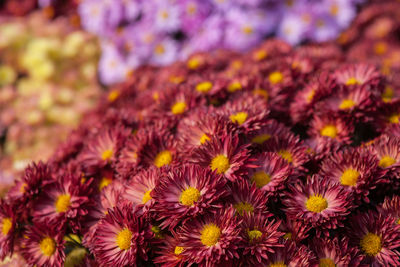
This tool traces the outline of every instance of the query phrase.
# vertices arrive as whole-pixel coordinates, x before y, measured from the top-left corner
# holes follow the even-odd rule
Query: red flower
[[[3,260],[7,256],[12,255],[14,247],[14,242],[17,220],[18,219],[12,206],[4,200],[0,200],[0,230],[1,228],[0,235],[0,259]]]

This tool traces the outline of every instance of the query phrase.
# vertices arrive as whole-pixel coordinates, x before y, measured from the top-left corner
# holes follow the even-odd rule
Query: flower
[[[180,246],[180,242],[179,237],[175,232],[172,232],[172,236],[168,236],[162,241],[162,245],[159,252],[157,253],[158,255],[154,260],[155,263],[162,264],[165,266],[182,266],[186,263],[185,259],[182,254],[182,253],[185,249],[184,247]]]
[[[6,201],[2,200],[0,202],[0,230],[1,228],[0,237],[0,259],[3,260],[7,255],[12,255],[14,246],[13,241],[14,243],[15,230],[16,228],[17,218],[12,206],[10,206]]]
[[[394,224],[394,218],[386,218],[381,215],[371,211],[355,214],[351,219],[347,228],[350,241],[350,245],[358,247],[363,255],[362,262],[367,264],[393,266],[399,265],[399,253],[397,250],[400,245],[400,226]]]
[[[378,166],[383,169],[389,172],[387,175],[394,175],[395,177],[399,177],[399,172],[398,167],[399,169],[400,151],[400,140],[394,137],[390,138],[388,136],[382,135],[379,139],[375,141],[372,145],[368,147],[373,154],[375,154],[378,161]]]
[[[313,177],[309,178],[305,184],[297,184],[289,187],[290,189],[290,194],[282,201],[286,207],[284,212],[291,218],[301,220],[305,223],[317,228],[326,229],[335,229],[343,226],[343,221],[348,214],[350,213],[353,206],[351,196],[352,195],[338,184],[333,183],[326,179],[314,175]]]
[[[391,197],[386,197],[382,205],[378,206],[378,210],[379,210],[381,214],[385,215],[389,215],[389,216],[394,218],[395,220],[395,224],[400,224],[400,197],[396,195],[395,195]]]
[[[267,260],[269,256],[269,253],[273,254],[278,247],[283,247],[283,245],[279,243],[279,239],[285,234],[278,231],[278,228],[280,223],[273,220],[269,220],[261,214],[255,214],[249,215],[248,213],[244,213],[244,217],[242,225],[242,229],[241,233],[242,237],[242,243],[241,247],[244,249],[243,254],[246,259],[246,264],[254,266],[261,264]]]
[[[180,222],[184,223],[186,220],[201,216],[206,212],[211,212],[216,210],[222,208],[222,199],[228,194],[224,186],[226,181],[221,176],[210,170],[194,165],[184,165],[179,168],[175,168],[168,172],[166,175],[155,188],[153,192],[153,197],[155,201],[154,209],[157,214],[157,219],[162,221],[159,227],[164,228],[168,227],[172,229]]]
[[[291,241],[285,241],[283,247],[276,248],[274,252],[270,253],[268,261],[266,262],[267,266],[297,266],[304,267],[309,266],[315,261],[315,257],[312,253],[306,246],[302,245],[297,245]]]
[[[214,214],[209,214],[195,219],[186,223],[179,229],[178,234],[181,238],[180,243],[183,248],[182,256],[187,258],[188,262],[194,264],[194,263],[202,265],[222,264],[225,262],[230,262],[236,258],[240,258],[237,252],[238,242],[241,240],[240,235],[240,222],[234,214],[234,209],[231,207],[224,207]]]
[[[348,87],[360,85],[358,86],[378,86],[382,79],[381,74],[377,71],[375,67],[367,64],[355,64],[351,65],[345,66],[335,71],[333,75],[336,81],[341,85],[348,86]]]
[[[248,157],[247,145],[240,145],[237,136],[232,137],[230,134],[221,138],[214,138],[200,147],[193,150],[191,158],[189,162],[205,167],[209,167],[212,171],[216,171],[217,174],[222,174],[227,179],[231,181],[235,181],[245,174],[244,172]]]
[[[38,264],[42,266],[58,266],[63,265],[65,259],[64,246],[65,241],[63,240],[64,236],[64,232],[57,228],[47,224],[40,223],[29,226],[25,233],[26,237],[22,240],[23,244],[21,247],[21,251],[23,256],[28,264]]]
[[[127,205],[120,207],[116,207],[108,212],[108,213],[104,218],[99,221],[94,237],[95,246],[93,246],[93,252],[100,264],[105,265],[114,264],[120,266],[124,266],[130,264],[136,264],[139,257],[147,260],[146,250],[147,251],[146,239],[150,237],[150,232],[146,230],[143,224],[143,219],[134,212],[132,205]]]

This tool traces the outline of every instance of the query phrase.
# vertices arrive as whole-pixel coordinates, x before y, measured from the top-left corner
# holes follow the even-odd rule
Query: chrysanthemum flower
[[[395,220],[395,224],[396,224],[400,225],[400,196],[395,195],[391,197],[390,196],[386,197],[382,205],[378,207],[379,212],[384,215],[388,215],[394,218]]]
[[[400,246],[400,225],[395,225],[393,217],[386,218],[381,214],[377,214],[374,212],[370,211],[368,212],[354,215],[351,219],[347,227],[347,231],[350,241],[350,245],[352,245],[359,248],[363,256],[363,260],[362,263],[369,264],[372,266],[400,266],[400,253],[397,251]]]
[[[288,163],[296,169],[293,169],[297,172],[304,170],[303,165],[309,160],[307,152],[307,147],[303,145],[299,138],[290,133],[288,133],[281,136],[273,137],[269,142],[265,143],[264,151],[275,152]]]
[[[361,148],[357,149],[350,149],[332,154],[333,155],[322,162],[320,175],[334,182],[339,184],[348,191],[352,192],[357,200],[361,198],[368,202],[368,193],[375,188],[377,184],[385,183],[386,181],[381,176],[378,169],[378,164],[379,160],[367,150]]]
[[[51,222],[59,225],[68,221],[73,230],[77,230],[80,226],[82,217],[88,214],[88,211],[93,204],[90,198],[91,190],[90,186],[91,180],[83,184],[81,182],[81,177],[71,174],[65,174],[60,176],[57,181],[44,187],[37,201],[35,202],[33,214],[35,220],[42,222]]]
[[[140,217],[137,212],[135,213],[132,205],[126,205],[121,207],[116,207],[108,212],[108,213],[104,218],[99,221],[94,237],[95,246],[93,246],[93,252],[100,264],[105,266],[112,265],[121,266],[136,265],[139,257],[147,261],[147,256],[146,252],[148,248],[146,242],[151,236],[150,231],[144,228],[143,218]]]
[[[315,253],[317,260],[319,266],[323,267],[336,266],[340,267],[351,266],[357,266],[360,264],[361,258],[356,248],[350,247],[348,245],[348,240],[345,238],[339,240],[336,237],[332,239],[324,238],[325,239],[318,238],[312,239],[310,246],[311,250]]]
[[[327,114],[320,116],[316,115],[313,119],[310,124],[311,127],[309,131],[310,135],[316,138],[320,137],[321,138],[328,138],[327,140],[331,139],[344,144],[349,144],[351,141],[352,134],[354,130],[354,127],[351,122],[340,117]]]
[[[206,143],[216,136],[219,136],[224,134],[233,132],[235,127],[233,123],[221,115],[215,114],[215,110],[211,109],[199,109],[192,114],[185,118],[180,121],[177,130],[177,137],[179,141],[179,146],[181,147],[181,151],[189,152],[193,149],[197,147]]]
[[[250,93],[244,93],[236,95],[232,100],[228,102],[218,111],[227,118],[233,123],[237,125],[241,130],[245,132],[252,131],[260,129],[263,122],[266,118],[269,112],[265,100],[260,97]]]
[[[350,212],[353,204],[350,193],[345,190],[338,184],[330,182],[327,180],[317,176],[313,176],[307,180],[306,184],[297,184],[290,187],[290,192],[283,201],[284,205],[286,206],[285,213],[291,218],[301,220],[305,223],[324,230],[327,229],[334,229],[343,226],[343,221]]]
[[[35,225],[29,226],[22,241],[21,252],[28,264],[32,265],[45,266],[62,266],[64,262],[65,258],[64,248],[64,232],[59,229],[53,225],[43,224],[33,224]]]
[[[249,170],[248,175],[251,182],[255,184],[257,188],[267,193],[267,195],[270,198],[279,194],[281,190],[283,190],[286,184],[286,180],[288,179],[292,172],[292,168],[286,160],[281,157],[277,154],[272,152],[265,152],[256,156],[253,163],[256,167]]]
[[[133,174],[135,174],[137,170],[144,169],[153,166],[160,168],[164,166],[168,166],[173,164],[177,161],[176,140],[174,140],[174,135],[167,129],[159,129],[159,126],[154,127],[150,126],[150,128],[144,128],[140,130],[132,137],[128,139],[124,147],[121,151],[119,158],[119,161],[116,168],[118,173],[124,178],[127,178]]]
[[[164,228],[168,227],[173,228],[179,223],[183,223],[188,219],[200,216],[206,212],[211,212],[222,207],[222,199],[227,193],[224,187],[226,180],[210,170],[196,165],[184,165],[181,167],[171,169],[154,190],[152,195],[156,203],[153,208],[157,214],[157,219],[162,220],[160,227]]]
[[[236,212],[235,214],[242,216],[246,213],[253,214],[262,214],[266,217],[270,217],[271,215],[267,208],[267,203],[268,199],[265,192],[257,188],[255,184],[251,184],[248,180],[238,180],[228,186],[228,191],[230,196],[229,200],[233,206]]]
[[[195,263],[204,266],[213,266],[222,264],[233,263],[232,261],[239,258],[238,250],[238,244],[241,239],[240,236],[240,221],[237,216],[234,216],[234,209],[231,207],[225,207],[214,214],[210,214],[200,217],[188,222],[179,229],[178,234],[181,240],[180,244],[184,249],[182,253],[182,256],[186,257],[190,263]]]
[[[225,178],[231,181],[234,181],[241,178],[241,176],[245,174],[246,170],[248,155],[247,145],[239,145],[239,139],[237,136],[228,135],[221,138],[214,138],[203,145],[193,150],[191,157],[188,162],[191,162],[207,168],[207,167],[214,171],[218,174],[222,174]]]
[[[314,107],[316,103],[322,99],[330,94],[334,86],[333,80],[330,75],[326,72],[322,72],[318,77],[313,79],[301,90],[297,91],[294,97],[294,101],[291,102],[290,109],[291,118],[295,123],[299,122],[303,122],[309,119],[313,114],[315,110]]]
[[[85,169],[88,174],[93,174],[99,169],[104,167],[109,164],[115,160],[119,151],[121,143],[123,129],[117,129],[111,129],[101,130],[97,135],[93,136],[86,146],[82,151],[79,157]]]
[[[271,139],[271,137],[279,137],[290,132],[290,129],[285,126],[285,125],[273,119],[272,119],[265,121],[260,129],[255,130],[250,132],[246,134],[246,138],[250,143],[251,141],[252,146],[257,146],[257,147],[263,144],[267,141]]]
[[[302,221],[298,220],[294,220],[291,218],[287,218],[286,220],[282,221],[279,227],[279,231],[285,233],[283,237],[284,240],[288,240],[293,241],[297,243],[305,239],[309,236],[309,231],[313,228],[309,225],[307,225]]]
[[[159,251],[157,252],[158,256],[154,259],[154,263],[161,264],[168,267],[172,267],[179,266],[177,267],[185,266],[186,262],[184,257],[182,253],[185,249],[184,247],[180,246],[180,242],[179,237],[173,230],[172,232],[172,236],[166,236],[164,240],[163,239],[162,244]]]
[[[123,193],[122,198],[127,200],[132,203],[136,205],[144,205],[145,207],[149,207],[154,204],[153,194],[154,194],[153,190],[158,183],[162,175],[162,171],[154,167],[140,172],[128,181],[125,188],[125,192]]]
[[[380,73],[375,66],[370,65],[361,63],[357,64],[345,65],[333,73],[333,76],[338,83],[345,86],[376,86],[382,81],[383,77]]]
[[[0,230],[1,228],[0,235],[0,259],[3,260],[7,256],[13,253],[15,229],[16,229],[17,218],[12,206],[4,200],[0,200]]]
[[[312,266],[312,263],[315,262],[315,258],[311,251],[307,247],[303,245],[297,246],[294,242],[290,241],[285,241],[284,247],[275,248],[274,252],[269,254],[268,262],[266,262],[266,266],[276,267],[291,266],[296,266],[301,267]]]
[[[284,247],[279,241],[284,234],[284,233],[277,231],[280,223],[273,220],[269,220],[261,214],[254,214],[244,213],[244,218],[243,218],[241,235],[242,237],[242,242],[240,246],[243,248],[243,254],[245,261],[248,266],[256,266],[268,260],[268,253],[273,253],[277,247]]]
[[[386,135],[383,135],[377,139],[372,145],[368,147],[373,154],[375,154],[378,161],[378,166],[389,172],[387,175],[393,175],[396,177],[400,177],[400,139],[395,137],[390,137]]]

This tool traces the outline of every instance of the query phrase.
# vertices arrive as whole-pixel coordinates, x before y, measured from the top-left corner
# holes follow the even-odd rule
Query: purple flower
[[[99,62],[99,75],[102,82],[106,84],[114,84],[123,81],[126,76],[130,70],[126,65],[123,58],[121,54],[116,47],[112,43],[108,42],[102,42],[102,55]]]

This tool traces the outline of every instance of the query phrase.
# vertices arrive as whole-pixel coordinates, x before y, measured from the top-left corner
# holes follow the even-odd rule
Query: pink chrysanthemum
[[[283,247],[283,245],[279,242],[284,233],[277,231],[280,223],[273,220],[269,220],[261,214],[251,214],[245,213],[242,224],[242,229],[241,233],[242,239],[240,246],[243,250],[243,257],[245,260],[245,266],[257,266],[263,263],[268,260],[269,253],[273,254],[278,247]]]
[[[277,267],[285,266],[292,267],[305,267],[312,266],[312,263],[315,262],[315,258],[311,251],[307,247],[303,245],[297,246],[294,242],[290,241],[285,241],[284,247],[280,247],[275,249],[274,253],[270,253],[266,266]]]
[[[230,196],[230,200],[236,212],[235,214],[243,216],[244,213],[257,214],[262,214],[266,217],[270,217],[271,215],[267,208],[267,203],[268,199],[265,192],[257,188],[255,184],[251,184],[249,181],[242,179],[244,180],[239,180],[233,183],[228,186],[228,191]]]
[[[156,203],[153,208],[157,214],[157,219],[162,220],[160,227],[164,228],[168,227],[172,229],[178,224],[183,223],[188,219],[200,216],[206,212],[211,212],[222,207],[222,198],[228,194],[224,187],[226,180],[210,170],[196,165],[183,165],[182,167],[171,169],[154,190],[152,195]]]
[[[235,95],[234,94],[233,100],[229,101],[222,107],[218,111],[219,113],[227,118],[244,132],[258,130],[266,119],[269,112],[267,105],[264,99],[260,97],[247,92]]]
[[[25,234],[25,238],[22,239],[21,252],[28,264],[32,265],[45,266],[63,266],[65,258],[64,247],[64,232],[59,230],[55,227],[45,224],[36,224],[29,226]]]
[[[0,260],[3,260],[7,256],[12,255],[14,246],[14,238],[17,220],[15,212],[10,204],[3,200],[0,200],[0,230],[1,228],[0,235]]]
[[[221,138],[214,138],[200,147],[193,150],[191,157],[188,161],[197,164],[203,167],[207,168],[207,167],[214,171],[218,174],[222,174],[227,180],[234,181],[246,174],[247,161],[249,156],[249,153],[247,149],[248,145],[239,145],[239,139],[237,136],[228,135]]]
[[[184,249],[182,253],[182,256],[186,257],[190,263],[209,267],[218,265],[219,266],[233,264],[233,260],[239,258],[238,250],[238,245],[241,239],[240,236],[240,221],[237,216],[234,216],[234,209],[231,207],[225,207],[214,214],[210,214],[200,217],[188,222],[180,228],[178,234],[181,240],[180,244]]]
[[[327,114],[321,116],[317,115],[313,117],[313,119],[310,124],[311,127],[308,133],[315,138],[319,138],[329,140],[334,140],[342,144],[350,144],[352,135],[354,130],[352,123],[344,118],[333,115]]]
[[[188,153],[193,149],[202,145],[206,143],[216,136],[221,136],[225,134],[233,132],[235,127],[233,123],[221,115],[216,114],[214,109],[210,108],[208,109],[198,109],[197,111],[185,118],[180,121],[177,130],[177,137],[179,141],[179,144],[181,151]]]
[[[275,153],[271,152],[265,152],[256,156],[253,163],[256,167],[249,170],[248,176],[251,182],[255,184],[257,188],[267,193],[267,196],[270,198],[278,195],[284,189],[286,185],[286,181],[292,173],[292,167],[281,157]]]
[[[383,77],[380,73],[375,66],[370,65],[361,63],[357,64],[345,65],[336,70],[333,75],[337,83],[341,85],[348,86],[376,86],[383,81]]]
[[[153,194],[154,194],[153,190],[156,186],[160,180],[161,176],[166,176],[157,168],[153,167],[149,169],[141,171],[127,182],[124,193],[123,192],[122,198],[136,205],[143,205],[147,208],[151,207],[154,203]]]
[[[370,211],[368,212],[354,215],[351,219],[347,227],[347,231],[349,238],[350,244],[359,248],[363,256],[362,263],[372,266],[400,266],[400,254],[398,250],[400,246],[400,225],[396,225],[394,222],[394,218],[390,217],[386,218],[381,214],[377,214],[374,212]]]
[[[246,138],[252,145],[253,146],[257,147],[263,144],[269,140],[273,137],[279,137],[288,133],[290,133],[290,129],[288,128],[283,124],[273,119],[271,119],[264,122],[261,128],[250,132],[250,133],[246,134]]]
[[[310,246],[311,250],[315,253],[317,260],[319,266],[327,266],[325,267],[334,266],[340,267],[355,266],[359,266],[361,259],[357,249],[352,247],[348,247],[348,240],[345,238],[339,241],[336,237],[332,239],[323,238],[325,239],[318,238],[312,239]]]
[[[400,196],[395,195],[391,197],[386,197],[382,205],[380,206],[378,206],[378,209],[382,215],[388,215],[394,218],[395,220],[395,224],[396,224],[400,225]]]
[[[309,225],[306,225],[303,221],[295,220],[291,218],[287,218],[286,220],[282,221],[279,227],[279,231],[280,231],[286,234],[283,237],[284,240],[288,240],[293,241],[297,243],[300,242],[305,239],[309,236],[309,231],[313,228]]]
[[[387,171],[389,176],[393,175],[398,178],[400,178],[400,138],[394,137],[390,137],[386,135],[383,135],[377,139],[373,144],[368,147],[373,154],[375,154],[378,161],[378,166]]]
[[[90,186],[91,182],[90,180],[82,184],[79,176],[71,174],[65,174],[57,178],[58,180],[44,187],[38,199],[35,204],[33,214],[35,220],[41,222],[49,222],[54,223],[57,225],[61,225],[67,221],[74,230],[79,229],[82,222],[82,217],[88,214],[89,209],[94,205],[90,198],[91,190]]]
[[[322,230],[329,229],[334,229],[343,226],[343,221],[350,212],[353,204],[350,193],[345,190],[338,184],[330,182],[327,180],[317,176],[313,176],[307,180],[306,184],[301,184],[299,183],[290,187],[291,192],[286,197],[283,202],[286,207],[285,212],[289,217],[303,221],[305,223]]]
[[[385,179],[381,177],[380,171],[378,169],[378,161],[375,155],[373,155],[368,151],[359,147],[358,149],[350,149],[336,153],[322,162],[320,175],[334,182],[339,184],[348,191],[352,192],[357,200],[362,198],[369,203],[368,195],[376,186],[377,184],[386,183]]]
[[[89,140],[79,156],[79,160],[81,161],[86,173],[89,174],[93,174],[98,170],[115,161],[123,140],[123,129],[116,128],[118,129],[109,129],[103,130],[92,137]]]
[[[101,265],[108,266],[114,265],[117,266],[128,266],[126,265],[136,266],[139,258],[147,260],[147,255],[146,253],[148,249],[146,242],[151,236],[151,232],[145,228],[143,218],[136,213],[132,205],[125,205],[120,208],[116,207],[108,212],[108,213],[104,218],[100,220],[96,229],[93,242],[95,242],[95,244],[92,248],[94,255]]]
[[[154,263],[160,264],[160,265],[168,267],[174,267],[176,266],[181,267],[187,265],[186,260],[182,254],[185,248],[181,246],[180,247],[180,242],[179,237],[176,233],[172,231],[172,236],[166,236],[164,240],[162,241],[162,245],[160,246],[160,250],[157,252],[158,256],[154,259]]]
[[[136,170],[145,169],[151,166],[154,166],[158,168],[165,166],[173,165],[177,161],[178,157],[176,149],[176,141],[174,135],[167,129],[161,129],[160,126],[145,128],[140,130],[132,137],[128,139],[124,147],[121,151],[118,164],[116,166],[117,171],[124,179],[136,173]]]

